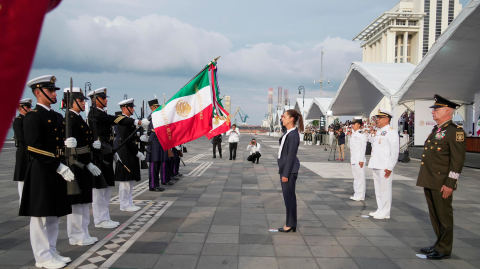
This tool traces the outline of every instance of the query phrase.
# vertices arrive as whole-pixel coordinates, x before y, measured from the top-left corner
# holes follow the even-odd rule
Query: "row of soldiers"
[[[32,99],[22,99],[18,108],[20,115],[13,122],[17,149],[14,180],[18,182],[20,201],[19,216],[30,216],[30,238],[37,268],[60,268],[71,262],[70,258],[61,256],[56,247],[59,228],[60,217],[67,215],[67,231],[70,244],[82,246],[94,244],[99,239],[90,235],[87,228],[90,222],[89,204],[92,203],[95,227],[111,229],[118,227],[121,223],[111,220],[108,207],[115,181],[119,182],[120,211],[134,212],[141,209],[132,202],[134,181],[140,181],[140,161],[150,162],[149,170],[149,191],[163,191],[160,185],[173,185],[172,179],[179,179],[179,158],[182,154],[181,147],[164,150],[155,134],[151,118],[135,120],[131,117],[134,112],[134,99],[125,100],[119,103],[121,112],[114,116],[107,114],[106,109],[108,101],[107,88],[102,88],[92,91],[88,94],[93,104],[88,114],[88,125],[81,115],[85,108],[85,103],[88,99],[77,86],[64,89],[65,102],[68,96],[71,102],[67,102],[65,117],[52,109],[51,105],[57,103],[56,77],[49,75],[36,78],[27,83],[37,100],[37,106],[32,111]],[[154,99],[148,102],[152,112],[159,107],[158,100]],[[139,142],[147,146],[144,154],[138,149]],[[146,130],[146,135],[137,135],[138,130]],[[112,126],[115,126],[117,136],[114,139]]]

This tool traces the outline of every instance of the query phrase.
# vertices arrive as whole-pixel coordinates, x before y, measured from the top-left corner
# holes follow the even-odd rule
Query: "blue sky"
[[[393,7],[399,0],[289,1],[251,1],[175,1],[159,0],[137,1],[115,0],[64,0],[56,9],[47,15],[29,79],[42,75],[51,74],[57,76],[59,87],[68,87],[69,78],[73,76],[74,86],[83,87],[88,80],[94,89],[107,86],[110,95],[109,112],[118,110],[117,103],[122,100],[124,94],[140,103],[152,99],[156,94],[160,98],[165,93],[168,99],[207,63],[214,58],[222,54],[218,64],[221,95],[231,95],[233,111],[239,106],[249,117],[248,124],[261,124],[267,109],[267,92],[269,87],[274,87],[276,105],[276,90],[278,86],[289,89],[291,102],[298,97],[298,86],[302,85],[307,89],[307,97],[319,96],[319,86],[312,81],[320,78],[320,51],[324,50],[324,77],[329,78],[331,83],[324,86],[325,95],[333,96],[352,61],[362,61],[360,43],[351,41],[354,36],[382,13]],[[31,91],[26,90],[23,98],[32,97]],[[469,1],[461,0],[463,6]]]

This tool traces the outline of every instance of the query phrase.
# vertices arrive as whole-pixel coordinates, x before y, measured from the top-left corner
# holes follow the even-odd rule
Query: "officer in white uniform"
[[[349,198],[355,201],[363,201],[365,198],[366,185],[365,178],[365,165],[366,161],[365,154],[367,143],[367,138],[365,134],[361,131],[362,121],[362,117],[352,119],[352,124],[353,132],[349,141],[349,145],[351,158],[350,162],[354,180],[353,186],[354,190],[354,195]]]
[[[376,122],[378,129],[376,135],[373,140],[371,158],[368,167],[373,169],[373,173],[375,192],[378,209],[374,212],[368,214],[376,219],[389,219],[390,215],[392,199],[392,186],[393,170],[397,162],[399,153],[399,136],[397,130],[389,125],[392,118],[392,115],[390,111],[380,108],[376,117]]]

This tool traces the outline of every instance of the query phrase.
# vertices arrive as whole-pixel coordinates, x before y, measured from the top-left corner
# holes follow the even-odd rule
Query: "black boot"
[[[259,158],[257,158],[257,162],[255,163],[259,164]]]

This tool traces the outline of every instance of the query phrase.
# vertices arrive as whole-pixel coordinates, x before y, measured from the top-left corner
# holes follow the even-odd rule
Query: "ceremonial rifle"
[[[140,140],[140,147],[139,151],[145,156],[146,156],[146,143]],[[144,101],[142,101],[141,113],[140,117],[139,121],[140,120],[144,119],[145,115]],[[141,161],[141,169],[148,169],[148,165],[145,159],[144,161]],[[140,137],[145,134],[145,131],[143,127],[140,127],[139,130],[140,133]]]
[[[73,105],[73,97],[72,93],[73,87],[73,81],[71,77],[70,82],[70,91],[67,92],[65,98],[64,98],[66,110],[65,115],[65,135],[66,139],[72,137],[72,124],[70,112],[70,109]],[[71,148],[65,147],[65,163],[69,168],[74,165],[78,166],[81,170],[85,165],[77,161],[76,148]],[[77,180],[67,181],[67,195],[77,195],[81,193]]]
[[[90,124],[92,131],[92,135],[93,141],[101,141],[98,139],[97,120],[96,115],[97,111],[96,100],[96,93],[94,92],[92,100],[92,108],[93,118]],[[101,169],[101,165],[108,165],[108,163],[104,161],[102,150],[98,149],[92,148],[92,157],[94,165]],[[102,172],[99,176],[94,176],[93,187],[97,189],[103,189],[108,187],[108,186]],[[91,90],[91,83],[87,82],[85,85],[85,92],[87,92],[87,85],[89,93]]]

